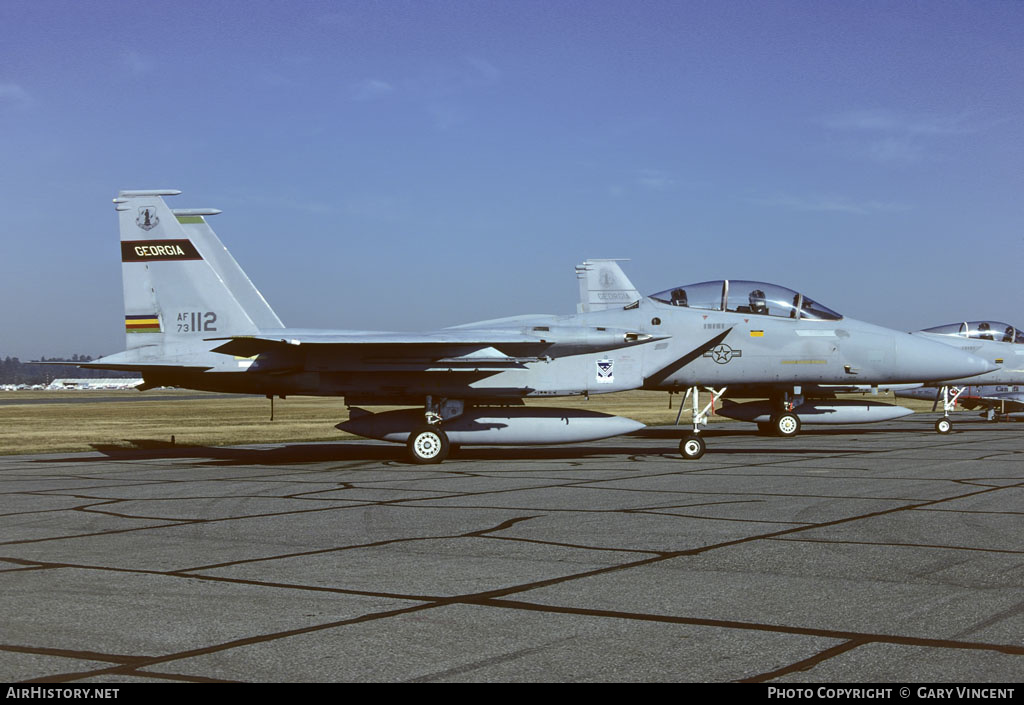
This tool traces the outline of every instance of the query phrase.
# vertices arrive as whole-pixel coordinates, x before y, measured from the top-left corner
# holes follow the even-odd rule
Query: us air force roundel
[[[188,239],[179,239],[175,240],[151,240],[121,241],[122,257],[122,262],[139,262],[177,260],[199,260],[203,258],[193,245]]]
[[[614,383],[613,366],[613,359],[600,359],[596,361],[596,383]]]
[[[721,343],[702,355],[706,358],[712,358],[715,363],[720,364],[726,364],[736,357],[741,357],[743,352],[739,349],[734,349],[723,343]]]

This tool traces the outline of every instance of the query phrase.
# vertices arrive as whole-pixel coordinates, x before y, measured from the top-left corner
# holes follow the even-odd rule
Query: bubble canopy
[[[968,338],[1024,344],[1024,332],[1004,322],[992,321],[971,321],[965,322],[953,323],[926,329],[922,332],[946,335],[953,335]]]
[[[842,315],[793,290],[770,283],[738,280],[716,280],[676,287],[654,294],[650,298],[666,304],[696,309],[723,311],[805,320],[840,320]]]

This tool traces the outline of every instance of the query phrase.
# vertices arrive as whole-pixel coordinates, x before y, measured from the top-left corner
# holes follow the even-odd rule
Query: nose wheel
[[[687,390],[687,391],[676,418],[676,422],[678,426],[687,398],[692,398],[692,410],[693,430],[684,433],[679,445],[679,451],[683,459],[692,460],[701,458],[706,450],[706,445],[699,433],[700,426],[708,424],[709,414],[717,401],[726,391],[725,387],[718,390],[708,387],[707,391],[711,394],[711,398],[707,405],[701,409],[699,402],[699,389],[696,385]]]
[[[941,394],[943,405],[943,417],[937,420],[935,424],[935,431],[940,434],[947,434],[951,432],[952,428],[952,423],[949,415],[955,408],[958,399],[969,387],[956,387],[944,386],[941,390]],[[937,394],[936,401],[937,406],[939,398]],[[933,404],[933,411],[935,407]]]
[[[683,437],[680,443],[679,448],[680,453],[684,459],[699,459],[705,453],[706,445],[704,441],[698,433],[692,432],[688,432]]]

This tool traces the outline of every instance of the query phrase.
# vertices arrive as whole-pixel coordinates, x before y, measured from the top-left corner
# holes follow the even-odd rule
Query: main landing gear
[[[447,435],[441,427],[442,421],[462,415],[464,408],[464,401],[443,399],[436,403],[431,396],[426,396],[423,425],[412,430],[406,443],[407,457],[410,462],[416,464],[439,464],[447,458],[452,448]]]
[[[437,464],[442,462],[448,455],[450,451],[450,444],[447,436],[439,425],[433,426],[428,425],[414,430],[410,434],[406,446],[408,459],[414,464]]]
[[[799,417],[796,414],[786,411],[773,416],[769,425],[776,435],[782,437],[792,437],[798,435],[801,425]]]
[[[800,418],[796,415],[788,412],[781,412],[772,416],[770,421],[757,423],[759,433],[766,435],[772,435],[782,437],[792,437],[798,435],[801,428]]]
[[[801,431],[801,422],[799,416],[791,410],[797,405],[786,396],[771,402],[778,408],[773,411],[769,421],[757,423],[758,430],[761,434],[782,437],[795,437]]]
[[[791,392],[787,391],[776,397],[772,398],[772,405],[776,407],[771,416],[770,421],[766,430],[779,437],[795,437],[801,431],[801,422],[799,416],[793,411],[804,403],[804,398],[801,386],[794,386]]]

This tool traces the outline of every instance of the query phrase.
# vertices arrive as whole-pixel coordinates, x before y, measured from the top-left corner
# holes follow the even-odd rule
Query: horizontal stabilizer
[[[171,372],[187,371],[202,372],[212,368],[207,365],[170,365],[166,363],[144,363],[140,362],[124,363],[103,363],[102,360],[93,363],[77,363],[78,368],[147,372],[158,372],[162,371]],[[74,363],[64,363],[67,364],[76,364]]]

